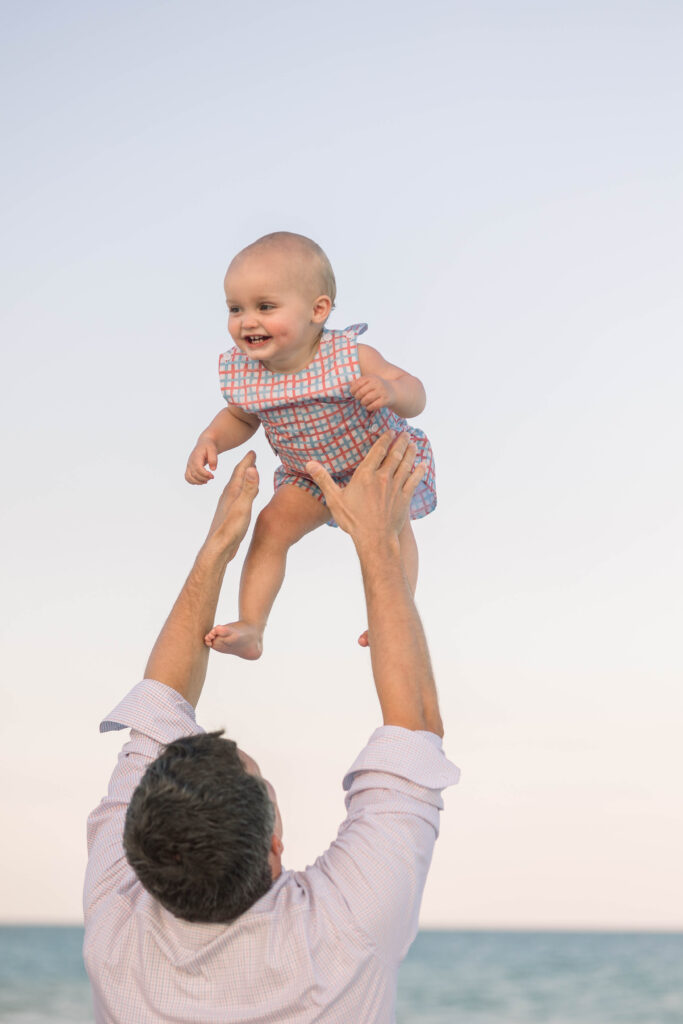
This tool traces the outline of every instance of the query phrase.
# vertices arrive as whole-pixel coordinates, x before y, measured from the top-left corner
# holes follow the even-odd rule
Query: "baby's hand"
[[[210,480],[214,479],[213,474],[210,470],[215,470],[217,466],[217,448],[214,441],[201,437],[189,457],[185,474],[185,478],[189,483],[198,485],[206,483]],[[209,469],[205,468],[208,464]]]
[[[374,412],[381,408],[389,406],[395,399],[394,389],[390,381],[375,375],[361,376],[350,385],[350,391],[353,397],[357,399],[368,412]]]

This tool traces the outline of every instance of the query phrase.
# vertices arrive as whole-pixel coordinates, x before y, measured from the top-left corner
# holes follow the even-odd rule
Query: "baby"
[[[239,593],[239,621],[215,626],[204,641],[215,650],[250,659],[261,657],[265,624],[284,577],[288,549],[310,531],[331,520],[321,492],[304,470],[309,459],[321,463],[339,486],[344,486],[377,437],[386,430],[408,431],[417,449],[416,463],[426,463],[426,472],[413,497],[409,518],[425,517],[437,505],[432,448],[421,430],[408,428],[404,418],[418,415],[425,407],[425,390],[419,380],[385,360],[375,349],[356,340],[368,327],[362,323],[337,332],[324,328],[336,297],[335,277],[327,257],[315,242],[299,234],[278,232],[262,237],[237,254],[229,266],[224,283],[229,316],[228,328],[235,346],[220,357],[219,370],[222,391],[227,404],[202,433],[189,457],[185,478],[191,484],[204,484],[212,479],[219,454],[247,442],[262,422],[268,439],[281,464],[274,474],[275,494],[258,516],[243,568]],[[405,573],[414,592],[418,569],[417,547],[409,519],[399,536]],[[369,646],[367,630],[359,637],[360,646]]]

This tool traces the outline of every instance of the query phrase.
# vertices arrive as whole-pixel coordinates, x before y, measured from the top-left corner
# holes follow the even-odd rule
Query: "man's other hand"
[[[387,536],[397,536],[406,520],[413,494],[423,477],[426,468],[422,463],[413,469],[417,447],[409,441],[407,432],[396,436],[388,430],[375,443],[365,458],[356,469],[350,482],[344,489],[339,487],[320,463],[313,461],[307,463],[306,470],[321,490],[332,515],[340,527],[351,536],[356,544]]]
[[[221,546],[236,551],[245,535],[250,523],[253,502],[259,490],[259,477],[255,464],[256,456],[254,451],[249,451],[236,466],[228,483],[222,493],[207,538],[207,542],[215,541],[220,542]]]

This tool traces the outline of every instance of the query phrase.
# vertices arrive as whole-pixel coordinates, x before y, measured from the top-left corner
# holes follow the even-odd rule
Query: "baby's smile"
[[[244,340],[251,346],[255,347],[269,341],[271,336],[265,335],[251,335],[249,336],[245,336]]]

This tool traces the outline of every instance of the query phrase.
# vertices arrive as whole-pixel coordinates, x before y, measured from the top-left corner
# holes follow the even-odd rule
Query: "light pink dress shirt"
[[[232,924],[196,924],[173,917],[143,888],[124,856],[122,835],[127,805],[143,773],[165,744],[185,735],[200,733],[192,708],[176,691],[155,680],[140,682],[100,725],[100,731],[132,728],[111,778],[107,795],[88,818],[88,863],[84,894],[85,930],[84,956],[94,995],[97,1024],[232,1024],[392,1024],[394,1012],[398,968],[417,932],[419,907],[438,829],[442,789],[457,782],[460,771],[445,758],[437,735],[389,726],[377,729],[343,780],[348,814],[330,848],[306,871],[284,870],[262,898]]]

